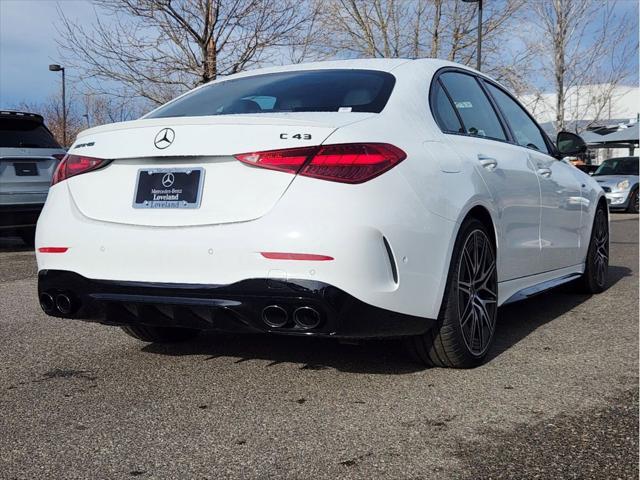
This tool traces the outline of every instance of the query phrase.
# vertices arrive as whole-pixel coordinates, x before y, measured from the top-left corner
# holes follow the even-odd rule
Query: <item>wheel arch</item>
[[[591,229],[595,219],[595,215],[598,209],[601,207],[604,209],[606,217],[608,223],[610,220],[610,216],[609,205],[606,197],[604,194],[600,194],[596,202],[596,207],[593,212],[593,216],[590,219]],[[588,234],[591,235],[591,230]]]
[[[461,227],[466,220],[470,218],[475,218],[485,225],[489,231],[490,231],[496,253],[496,258],[499,259],[498,253],[500,242],[500,237],[501,233],[497,219],[497,212],[493,209],[492,205],[479,198],[477,201],[468,203],[466,207],[461,212],[459,216],[454,234],[454,242],[457,237]],[[451,260],[452,250],[449,256],[449,263]]]
[[[595,207],[592,211],[592,215],[589,210],[588,210],[582,214],[587,213],[588,219],[584,224],[583,222],[583,227],[587,234],[585,243],[583,251],[584,252],[583,263],[586,262],[586,258],[588,254],[589,245],[590,243],[595,220],[596,213],[601,206],[604,210],[609,228],[610,230],[610,214],[608,202],[606,197],[604,193],[600,193],[595,202]]]
[[[607,217],[609,217],[609,212],[608,203],[605,195],[603,194],[604,195],[600,195],[597,201],[597,205],[596,209],[602,205],[605,209],[605,214],[606,212]],[[636,187],[634,188],[637,188],[637,184]]]
[[[443,278],[440,289],[436,298],[438,303],[435,307],[435,311],[439,311],[442,305],[445,291],[445,287],[453,258],[453,250],[461,228],[465,221],[470,218],[475,218],[484,224],[490,232],[493,241],[496,254],[496,261],[498,265],[498,281],[500,281],[499,274],[500,270],[499,265],[500,258],[498,253],[500,232],[495,219],[495,212],[490,206],[477,198],[475,202],[469,202],[461,212],[451,239],[447,255],[447,260],[445,264],[445,270],[443,273]]]
[[[498,283],[500,280],[500,269],[499,240],[499,232],[491,212],[484,204],[476,204],[470,208],[462,218],[458,225],[458,230],[455,237],[456,239],[460,228],[467,219],[473,218],[481,222],[490,232],[490,237],[493,242],[496,262],[496,267],[498,274]],[[452,258],[448,260],[451,262]]]
[[[481,205],[476,205],[470,209],[460,223],[460,225],[469,218],[474,218],[478,220],[486,226],[489,230],[491,234],[491,238],[494,242],[494,246],[497,254],[498,241],[497,230],[493,219],[489,210],[485,206]]]

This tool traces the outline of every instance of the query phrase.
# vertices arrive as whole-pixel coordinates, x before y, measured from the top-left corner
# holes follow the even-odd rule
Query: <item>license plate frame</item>
[[[38,176],[39,174],[37,163],[36,162],[15,161],[13,164],[15,175],[20,177],[29,176]]]
[[[186,167],[182,168],[140,168],[137,172],[132,206],[136,209],[196,209],[200,208],[203,190],[205,169],[201,167]],[[196,180],[187,179],[195,183],[184,182],[184,178],[196,173]],[[189,191],[184,192],[185,188]]]

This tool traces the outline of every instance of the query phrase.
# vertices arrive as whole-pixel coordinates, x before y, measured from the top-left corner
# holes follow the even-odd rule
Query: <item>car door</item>
[[[541,250],[541,266],[546,272],[579,263],[578,254],[581,219],[581,183],[578,179],[577,169],[551,156],[552,152],[550,144],[545,138],[540,128],[523,107],[518,104],[512,97],[496,85],[483,80],[486,88],[494,100],[509,128],[514,142],[527,151],[531,162],[539,179],[541,194],[541,227],[540,232]]]
[[[452,145],[475,165],[488,188],[498,213],[498,271],[500,281],[510,280],[540,272],[540,189],[538,179],[527,151],[509,142],[508,132],[500,120],[496,111],[475,76],[459,71],[446,71],[438,76],[434,87],[432,104],[447,105],[443,97],[447,97],[454,110],[459,127],[443,129],[447,133],[452,133]],[[448,114],[449,123],[455,123]],[[440,116],[436,110],[436,120]]]

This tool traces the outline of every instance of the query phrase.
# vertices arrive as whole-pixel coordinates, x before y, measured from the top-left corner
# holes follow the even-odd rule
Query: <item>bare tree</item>
[[[574,118],[588,118],[594,123],[601,118],[617,86],[634,77],[637,85],[637,74],[628,60],[638,51],[637,24],[630,18],[622,19],[615,15],[616,1],[596,2],[589,0],[538,0],[531,5],[538,31],[532,43],[541,58],[545,59],[540,65],[540,71],[548,82],[553,84],[555,91],[555,123],[558,130],[565,129],[567,109],[572,107]],[[576,101],[575,105],[568,105],[569,96]]]
[[[88,127],[92,127],[110,123],[132,120],[139,117],[144,113],[141,105],[127,101],[126,99],[116,98],[110,96],[90,94],[85,93],[81,95],[79,101],[74,103],[73,106],[84,119],[84,126]]]
[[[71,143],[79,132],[87,128],[104,124],[131,120],[140,116],[142,112],[139,106],[121,99],[95,95],[74,95],[67,100],[66,137]],[[16,105],[16,109],[40,114],[44,117],[45,123],[52,133],[55,139],[62,145],[64,125],[62,111],[62,103],[59,95],[54,95],[41,102],[24,102]]]
[[[440,38],[441,32],[440,32],[442,17],[443,0],[433,0],[433,19],[430,26],[427,26],[427,30],[431,37],[430,57],[434,58],[438,58],[440,49],[440,44],[441,40]],[[420,56],[419,41],[414,41],[414,57]],[[414,28],[416,38],[418,39],[420,30],[418,23]],[[424,14],[423,9],[418,9],[421,18]],[[416,24],[420,19],[416,18]]]
[[[425,0],[410,1],[396,0],[326,0],[322,9],[320,27],[325,33],[322,46],[334,56],[399,57],[418,56],[423,49],[423,31],[422,20],[428,4]]]
[[[471,65],[475,63],[477,28],[476,20],[477,6],[457,0],[325,0],[319,24],[324,33],[320,49],[325,55],[344,57],[362,56],[369,57],[400,57],[415,58],[429,56]],[[486,3],[484,11],[483,32],[483,70],[493,75],[510,86],[516,86],[521,91],[528,64],[527,58],[528,52],[523,49],[504,49],[506,40],[513,44],[516,29],[512,27],[519,19],[524,0],[498,0]]]
[[[93,0],[96,7],[94,24],[88,26],[72,20],[60,10],[60,45],[66,62],[82,73],[81,77],[90,91],[125,98],[139,97],[155,104],[163,103],[183,91],[214,79],[218,76],[231,74],[268,62],[277,64],[285,54],[285,50],[296,43],[310,20],[305,9],[297,8],[298,2],[292,0]]]

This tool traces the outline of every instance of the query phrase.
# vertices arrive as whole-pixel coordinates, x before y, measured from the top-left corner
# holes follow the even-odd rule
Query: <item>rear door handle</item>
[[[553,171],[549,168],[538,168],[537,170],[537,174],[540,176],[547,178],[551,176],[552,172]]]
[[[496,159],[492,157],[481,154],[478,154],[477,158],[482,166],[487,169],[487,170],[492,171],[497,167],[498,163]]]

